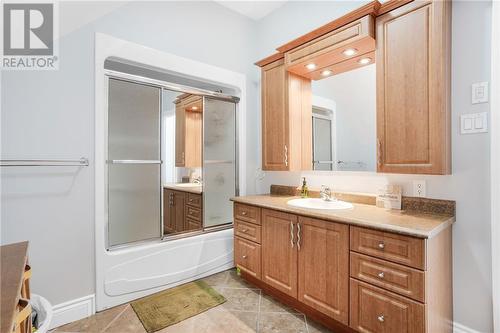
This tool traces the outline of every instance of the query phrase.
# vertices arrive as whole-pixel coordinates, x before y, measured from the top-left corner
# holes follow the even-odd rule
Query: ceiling
[[[238,13],[248,17],[254,20],[259,20],[266,16],[286,3],[289,0],[275,1],[236,1],[214,0],[219,4],[232,10]]]

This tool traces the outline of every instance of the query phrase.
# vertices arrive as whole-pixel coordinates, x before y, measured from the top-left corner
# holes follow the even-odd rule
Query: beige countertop
[[[163,188],[171,189],[174,190],[179,191],[192,193],[197,194],[202,194],[203,190],[203,186],[202,185],[196,186],[191,187],[179,186],[179,185],[184,183],[165,183],[167,184],[163,184]]]
[[[371,205],[353,203],[354,208],[347,210],[323,210],[300,208],[288,205],[287,201],[299,197],[289,196],[263,195],[255,195],[230,198],[235,202],[296,214],[299,215],[327,220],[386,231],[422,238],[431,238],[455,222],[455,216],[426,213],[421,213],[413,211],[387,210]]]

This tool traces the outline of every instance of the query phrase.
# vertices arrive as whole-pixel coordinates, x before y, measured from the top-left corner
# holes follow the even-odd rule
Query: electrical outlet
[[[426,195],[426,181],[424,180],[417,180],[413,181],[413,195],[416,197],[425,197]]]

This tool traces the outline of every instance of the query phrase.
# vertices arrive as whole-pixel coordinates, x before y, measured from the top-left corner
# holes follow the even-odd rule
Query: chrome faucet
[[[332,198],[331,190],[328,186],[322,185],[321,184],[320,196],[322,200],[327,201],[331,201],[336,199],[334,198]]]
[[[202,183],[201,177],[197,177],[193,179],[193,183],[199,184],[203,184]]]

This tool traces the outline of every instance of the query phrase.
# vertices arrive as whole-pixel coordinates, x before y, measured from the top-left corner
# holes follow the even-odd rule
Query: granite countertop
[[[203,186],[201,184],[198,186],[178,186],[181,184],[186,184],[184,183],[165,183],[167,184],[163,184],[163,188],[172,189],[178,191],[187,192],[195,194],[202,194],[203,190]]]
[[[267,195],[244,196],[231,198],[232,201],[239,203],[262,207],[304,216],[365,227],[407,235],[422,238],[431,238],[455,222],[455,215],[438,214],[426,212],[393,210],[387,210],[383,208],[379,208],[373,205],[353,203],[354,208],[347,210],[323,210],[300,208],[288,205],[286,201],[297,198],[297,196],[282,196]]]

